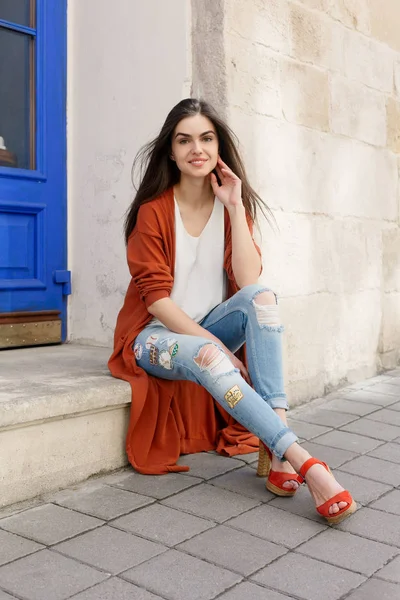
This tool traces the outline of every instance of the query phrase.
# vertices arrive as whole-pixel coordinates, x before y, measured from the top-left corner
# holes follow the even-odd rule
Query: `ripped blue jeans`
[[[220,346],[206,338],[175,333],[160,325],[150,324],[135,338],[134,349],[137,364],[152,376],[172,380],[191,380],[203,386],[225,410],[240,423],[264,442],[278,458],[282,459],[288,447],[299,439],[281,420],[272,408],[288,408],[283,382],[281,342],[283,327],[279,325],[265,325],[263,315],[264,307],[257,303],[257,295],[270,290],[257,283],[243,288],[233,296],[213,309],[199,324],[219,339],[233,354],[246,342],[249,374],[253,387],[247,383]]]

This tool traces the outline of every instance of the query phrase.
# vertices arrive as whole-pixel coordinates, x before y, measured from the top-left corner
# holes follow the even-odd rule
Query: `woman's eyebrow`
[[[175,136],[176,137],[181,136],[189,138],[192,137],[190,134],[185,133],[177,132]],[[202,137],[208,134],[214,134],[215,136],[215,132],[211,130],[208,130],[200,135],[200,137]]]

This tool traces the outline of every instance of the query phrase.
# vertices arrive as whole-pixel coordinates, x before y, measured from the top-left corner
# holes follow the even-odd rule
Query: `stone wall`
[[[397,0],[232,0],[216,3],[212,0],[192,0],[194,23],[192,53],[198,57],[193,64],[193,94],[207,94],[228,117],[240,140],[252,182],[273,211],[279,230],[274,232],[264,221],[259,221],[264,259],[263,281],[279,292],[283,319],[286,327],[285,350],[288,390],[293,404],[307,398],[320,396],[332,388],[370,376],[382,369],[398,364],[400,357],[400,239],[399,216],[400,116],[400,4]],[[211,12],[218,9],[213,28],[203,26]],[[216,58],[220,68],[206,69]]]

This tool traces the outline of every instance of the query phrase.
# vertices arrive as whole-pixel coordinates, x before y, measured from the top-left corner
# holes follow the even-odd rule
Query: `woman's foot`
[[[300,484],[297,479],[296,471],[294,469],[288,461],[282,461],[278,459],[275,455],[272,455],[272,464],[271,469],[275,472],[288,474],[292,474],[296,476],[293,480],[290,479],[282,483],[281,487],[289,491],[295,491],[299,488]]]
[[[321,506],[338,494],[345,491],[343,487],[339,484],[331,473],[321,464],[316,464],[310,467],[306,475],[306,482],[317,508]],[[347,507],[348,503],[343,501],[337,502],[331,504],[328,510],[328,514],[333,516]]]

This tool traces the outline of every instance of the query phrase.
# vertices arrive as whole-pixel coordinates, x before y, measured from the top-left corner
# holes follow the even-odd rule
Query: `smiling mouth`
[[[199,160],[195,160],[189,161],[190,163],[191,164],[195,166],[201,166],[207,162],[205,159],[197,159]]]

